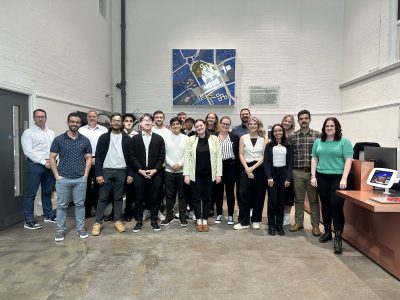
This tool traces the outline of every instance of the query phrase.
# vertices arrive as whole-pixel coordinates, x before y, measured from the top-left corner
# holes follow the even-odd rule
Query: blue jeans
[[[84,176],[76,179],[62,178],[56,181],[57,201],[58,205],[57,210],[57,230],[66,230],[66,223],[67,211],[68,205],[72,197],[75,207],[76,226],[77,230],[84,228],[85,220],[85,200],[87,181],[87,177]]]
[[[34,203],[39,186],[41,184],[41,199],[43,208],[44,218],[52,218],[52,212],[51,193],[54,186],[54,177],[50,169],[48,169],[42,165],[37,163],[32,162],[29,158],[26,161],[25,174],[25,178],[24,199],[23,203],[24,209],[24,219],[26,223],[34,221]]]

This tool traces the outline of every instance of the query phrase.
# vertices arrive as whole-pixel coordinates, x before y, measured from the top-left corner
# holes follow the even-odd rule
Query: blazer
[[[155,169],[159,172],[161,172],[165,159],[165,155],[166,155],[164,139],[159,135],[153,132],[149,146],[148,155],[148,165],[146,168],[146,151],[142,136],[141,130],[137,135],[133,136],[131,139],[129,150],[129,156],[130,162],[134,171],[138,172],[139,169],[146,170]]]
[[[228,132],[229,137],[232,144],[233,152],[235,156],[236,157],[234,158],[239,160],[239,140],[236,135],[235,136],[232,132]],[[215,135],[218,139],[219,132],[217,132],[212,135]]]
[[[273,151],[272,151],[274,146],[271,142],[266,145],[264,152],[264,166],[265,172],[267,179],[272,179],[273,177]],[[293,152],[292,147],[289,143],[286,147],[287,151],[286,156],[286,166],[284,167],[286,180],[290,182],[292,181],[293,159]]]
[[[104,161],[108,152],[110,142],[111,130],[107,133],[102,134],[99,138],[96,149],[95,166],[95,176],[97,177],[103,175],[103,167]],[[131,138],[124,132],[122,132],[122,148],[126,165],[127,165],[126,171],[128,176],[133,176],[133,171],[129,163],[129,146]]]
[[[183,171],[183,175],[189,176],[191,181],[196,181],[196,175],[195,173],[196,169],[196,151],[199,138],[196,136],[190,136],[185,148],[185,152],[184,156],[185,158]],[[222,154],[221,149],[218,138],[214,135],[210,135],[208,139],[208,143],[210,151],[211,171],[212,181],[215,181],[215,176],[222,176]]]

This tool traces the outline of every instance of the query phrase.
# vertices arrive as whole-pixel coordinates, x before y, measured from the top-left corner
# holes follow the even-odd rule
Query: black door
[[[21,146],[21,136],[23,132],[28,126],[28,95],[18,93],[0,89],[0,118],[2,121],[0,128],[0,142],[1,140],[0,153],[1,168],[0,173],[0,229],[6,228],[23,220],[23,181],[24,157]]]

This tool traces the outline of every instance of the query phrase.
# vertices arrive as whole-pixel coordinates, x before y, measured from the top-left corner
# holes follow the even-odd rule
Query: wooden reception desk
[[[382,196],[382,192],[366,191],[337,191],[337,195],[346,198],[344,209],[345,217],[345,225],[343,235],[344,239],[391,273],[398,279],[400,279],[400,204],[382,204],[368,199],[372,196]]]

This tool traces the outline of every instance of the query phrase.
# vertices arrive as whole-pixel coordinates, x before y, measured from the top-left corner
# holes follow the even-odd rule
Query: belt
[[[293,167],[293,169],[298,170],[300,170],[306,172],[311,172],[311,168],[309,167]]]

